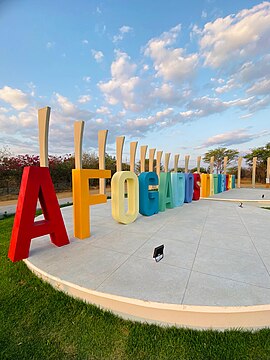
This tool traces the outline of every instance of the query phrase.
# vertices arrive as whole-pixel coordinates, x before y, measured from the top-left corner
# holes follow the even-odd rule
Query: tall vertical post
[[[145,161],[147,149],[148,146],[146,145],[140,147],[140,171],[141,173],[145,172]]]
[[[210,174],[213,174],[214,170],[214,157],[213,155],[210,159]]]
[[[160,175],[161,161],[162,156],[163,152],[164,151],[157,151],[157,155],[156,166],[156,172],[158,176]]]
[[[256,184],[256,171],[257,157],[253,157],[253,161],[252,174],[252,187],[255,188]]]
[[[49,128],[50,112],[51,108],[49,107],[45,107],[43,108],[38,110],[38,117],[39,137],[40,158],[40,167],[48,167],[48,132]]]
[[[200,173],[200,170],[201,156],[198,156],[197,159],[197,173],[201,174]]]
[[[105,151],[107,138],[108,130],[102,130],[98,131],[98,139],[99,159],[99,169],[101,170],[105,170]],[[106,179],[104,178],[100,178],[99,181],[99,193],[102,194],[106,194]]]
[[[82,169],[82,145],[83,137],[84,125],[84,121],[75,121],[74,124],[74,141],[75,161],[75,169]]]
[[[138,142],[136,140],[135,142],[131,142],[130,145],[130,171],[135,172],[135,161],[137,146]]]
[[[154,158],[156,149],[154,148],[150,149],[149,150],[149,172],[153,172],[154,170]]]
[[[269,188],[270,178],[270,157],[268,157],[267,160],[267,164],[266,179],[266,187]]]
[[[188,169],[189,163],[190,155],[186,155],[185,158],[185,173],[188,173]]]
[[[177,172],[178,170],[178,165],[180,154],[175,154],[174,159],[174,172]]]
[[[169,162],[171,153],[165,153],[165,171],[167,174],[169,167]]]
[[[237,183],[237,187],[240,188],[241,186],[241,169],[242,161],[242,157],[239,157],[238,160],[238,170]]]
[[[226,174],[227,170],[227,168],[228,156],[225,156],[224,159],[224,174]]]
[[[116,138],[116,170],[117,172],[122,171],[122,158],[123,148],[125,137],[123,136],[121,136]]]

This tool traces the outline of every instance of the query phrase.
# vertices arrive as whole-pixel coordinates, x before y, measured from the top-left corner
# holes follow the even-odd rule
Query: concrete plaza
[[[89,289],[108,294],[149,301],[172,304],[215,306],[240,306],[270,304],[270,211],[244,202],[243,208],[239,207],[239,202],[217,201],[207,199],[190,203],[150,217],[139,216],[135,222],[129,225],[117,224],[112,217],[110,199],[106,204],[91,206],[91,237],[81,241],[73,237],[73,224],[72,207],[63,208],[62,212],[71,243],[59,249],[50,243],[49,236],[33,239],[28,262],[44,272],[61,280]],[[261,200],[261,193],[265,193],[265,201],[270,199],[270,190],[235,189],[215,196],[227,198]],[[154,248],[160,244],[165,244],[165,257],[157,264],[152,257]]]

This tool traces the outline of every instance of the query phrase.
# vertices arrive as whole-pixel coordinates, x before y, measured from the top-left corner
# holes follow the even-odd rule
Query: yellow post
[[[154,147],[153,149],[149,149],[149,172],[153,172],[154,166],[154,158],[156,149]]]
[[[169,161],[171,153],[165,153],[165,167],[164,165],[165,169],[166,174],[168,171],[169,165]]]
[[[50,112],[51,108],[49,107],[45,107],[43,108],[38,110],[38,117],[39,137],[40,158],[40,167],[48,167],[48,132],[49,128]]]
[[[225,156],[224,159],[224,174],[226,174],[227,170],[227,166],[228,156]]]
[[[157,151],[157,158],[156,162],[157,160],[156,168],[156,172],[159,177],[160,174],[161,160],[163,152],[164,151]]]
[[[145,161],[147,149],[148,146],[146,144],[145,146],[141,146],[140,149],[141,150],[140,157],[140,171],[141,173],[145,172]]]
[[[188,173],[188,167],[189,163],[190,155],[186,155],[185,158],[185,173]]]
[[[175,154],[174,159],[174,172],[177,172],[178,170],[178,165],[180,154]]]
[[[107,138],[108,130],[102,130],[98,131],[98,138],[99,158],[99,168],[100,170],[104,170],[105,168],[105,154],[106,142]],[[100,178],[99,181],[99,193],[102,194],[106,194],[106,181],[104,178]]]
[[[137,145],[138,142],[136,140],[135,142],[131,142],[130,145],[130,171],[135,172],[135,159],[136,155]]]
[[[268,157],[267,160],[267,165],[266,180],[266,187],[269,188],[270,178],[270,157]]]
[[[213,174],[214,168],[214,157],[213,155],[210,159],[210,174]]]
[[[255,188],[256,184],[256,171],[257,157],[253,157],[253,161],[252,174],[252,187]]]
[[[237,187],[240,188],[241,186],[241,171],[242,157],[239,157],[238,160],[238,170],[237,183]]]
[[[201,156],[198,156],[197,159],[197,173],[201,174],[200,173],[200,168]]]
[[[82,145],[84,126],[84,121],[75,121],[74,124],[74,140],[75,160],[75,169],[82,169]]]
[[[117,172],[122,170],[122,158],[123,148],[125,137],[123,136],[121,136],[116,138],[116,168]]]

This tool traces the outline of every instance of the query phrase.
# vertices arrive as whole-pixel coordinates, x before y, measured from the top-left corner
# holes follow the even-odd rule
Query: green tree
[[[250,168],[252,168],[253,162],[253,158],[257,156],[257,161],[256,176],[258,181],[261,182],[265,182],[267,165],[267,158],[270,157],[270,142],[264,146],[256,148],[251,149],[250,153],[244,156],[245,159]]]
[[[205,163],[209,163],[210,165],[210,160],[213,155],[214,157],[214,170],[215,168],[217,174],[222,173],[224,170],[224,157],[227,156],[228,158],[227,165],[228,165],[232,164],[238,155],[240,151],[233,149],[228,149],[224,147],[221,147],[216,149],[210,150],[209,151],[205,153],[203,160]]]

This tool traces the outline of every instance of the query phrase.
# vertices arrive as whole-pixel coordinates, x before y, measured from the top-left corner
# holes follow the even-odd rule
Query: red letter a
[[[50,234],[51,242],[57,246],[62,246],[68,244],[69,241],[57,199],[49,171],[48,167],[25,167],[23,173],[18,201],[16,213],[13,227],[8,256],[13,262],[21,260],[29,256],[30,243],[33,238],[49,234]],[[38,221],[34,221],[37,201],[39,199],[45,220]]]

